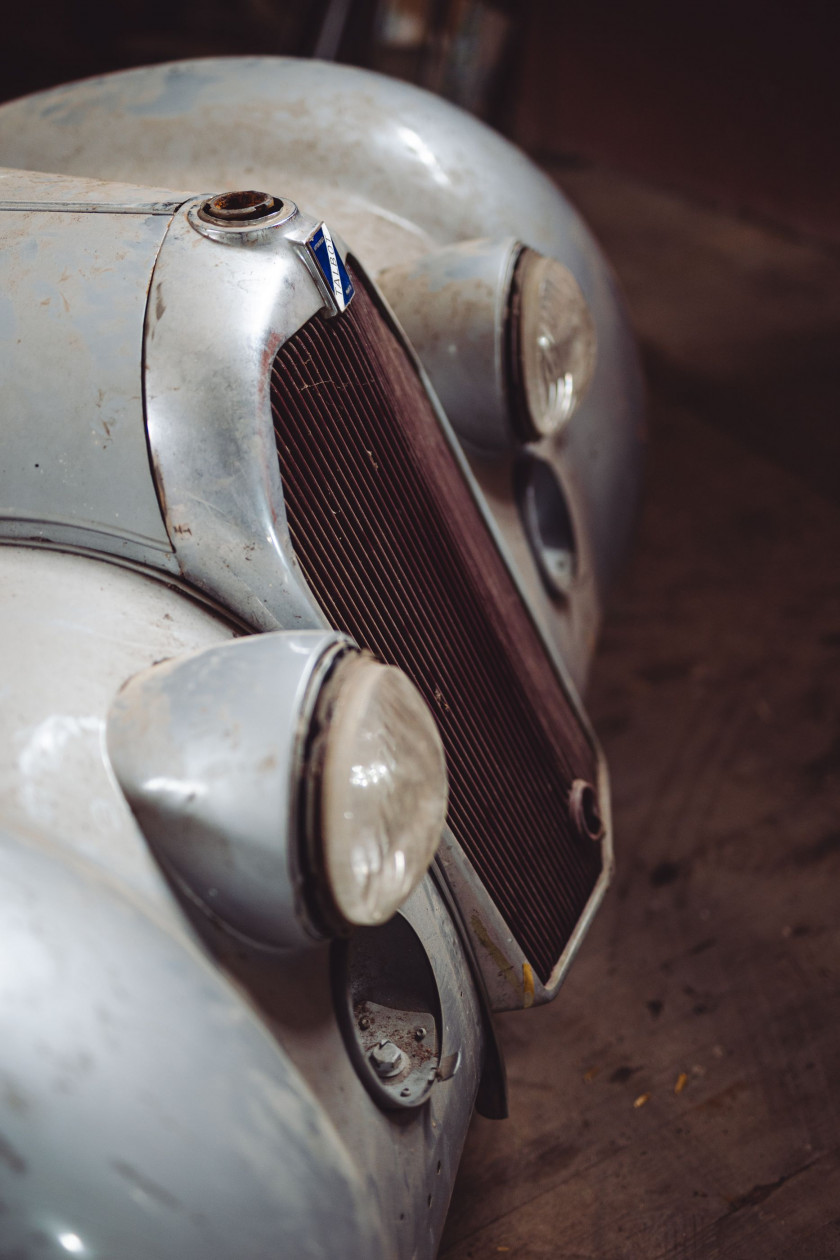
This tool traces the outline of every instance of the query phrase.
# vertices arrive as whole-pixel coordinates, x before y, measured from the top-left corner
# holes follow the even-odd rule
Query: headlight
[[[429,375],[449,419],[467,449],[485,457],[507,453],[520,444],[556,434],[570,418],[593,377],[596,354],[596,335],[593,319],[577,281],[568,267],[510,238],[463,241],[431,252],[412,262],[386,269],[376,277]]]
[[[446,816],[448,789],[443,747],[433,717],[418,690],[401,670],[379,664],[369,657],[352,654],[344,658],[324,690],[317,722],[322,723],[319,778],[314,815],[319,862],[337,911],[346,922],[357,925],[378,924],[390,918],[425,874],[437,848]]]
[[[390,918],[427,872],[445,822],[448,793],[444,751],[432,714],[408,677],[398,669],[378,663],[338,633],[321,630],[250,635],[159,663],[128,680],[109,711],[107,740],[111,765],[140,825],[163,865],[213,916],[246,937],[272,947],[300,948],[353,925],[374,925]]]
[[[556,434],[571,416],[592,379],[596,354],[595,328],[585,299],[572,273],[561,263],[525,247],[520,257],[514,277],[510,312],[512,341],[511,374],[520,386],[519,420],[528,441]]]

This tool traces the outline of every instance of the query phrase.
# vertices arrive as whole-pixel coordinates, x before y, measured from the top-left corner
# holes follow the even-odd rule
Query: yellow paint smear
[[[532,1006],[534,1001],[534,977],[532,968],[529,963],[525,962],[522,964],[523,976],[523,1007],[528,1008]]]
[[[651,1094],[648,1092],[642,1094],[635,1099],[633,1104],[634,1108],[639,1108],[645,1105],[650,1100]]]
[[[680,1073],[676,1081],[674,1088],[674,1094],[680,1094],[688,1084],[689,1078],[686,1073]]]

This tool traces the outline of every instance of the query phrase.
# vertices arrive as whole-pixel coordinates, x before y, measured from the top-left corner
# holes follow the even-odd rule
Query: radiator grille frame
[[[568,791],[575,777],[601,783],[600,755],[508,567],[452,437],[440,419],[413,358],[360,269],[348,260],[357,296],[346,312],[330,320],[316,315],[282,345],[272,365],[271,402],[291,546],[314,598],[330,623],[385,660],[407,670],[428,700],[444,736],[454,797],[449,828],[542,987],[555,983],[560,962],[572,953],[606,881],[609,850],[579,837],[568,814]],[[488,677],[500,688],[516,741],[507,748],[518,760],[518,771],[511,775],[493,722]],[[480,698],[465,726],[452,717],[453,674],[447,646]],[[485,770],[494,764],[508,790],[531,782],[530,815],[505,812],[504,794]],[[460,640],[450,632],[459,576],[469,591]],[[438,605],[429,583],[429,547],[433,539],[438,577]],[[464,650],[478,644],[486,660],[481,680],[469,669],[479,657]],[[540,745],[532,765],[517,743],[530,740]],[[480,752],[486,761],[483,775],[468,763]],[[483,623],[473,615],[482,608],[495,614]],[[572,862],[557,861],[560,852],[573,855]],[[439,623],[450,617],[445,635]]]

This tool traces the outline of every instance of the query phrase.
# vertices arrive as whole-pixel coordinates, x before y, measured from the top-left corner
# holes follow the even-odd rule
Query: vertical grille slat
[[[403,668],[421,689],[439,723],[451,778],[449,824],[542,982],[547,981],[601,873],[599,848],[578,836],[568,817],[568,792],[573,778],[594,779],[595,758],[442,431],[414,367],[359,274],[352,275],[357,296],[345,314],[327,321],[316,316],[279,349],[272,372],[271,395],[282,481],[292,543],[307,581],[331,623],[384,660]]]

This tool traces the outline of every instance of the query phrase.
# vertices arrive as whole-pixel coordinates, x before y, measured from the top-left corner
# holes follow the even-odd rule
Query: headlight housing
[[[336,631],[277,631],[231,640],[155,664],[124,683],[108,714],[107,744],[111,765],[139,824],[160,862],[191,898],[240,935],[274,948],[301,948],[355,925],[375,925],[389,918],[424,876],[440,839],[447,809],[447,778],[442,744],[433,718],[419,692],[401,670],[377,663]]]
[[[378,663],[368,655],[346,655],[324,687],[315,720],[319,730],[310,760],[313,775],[310,826],[315,866],[341,920],[352,925],[375,925],[390,918],[425,874],[437,848],[446,817],[448,790],[444,750],[433,717],[419,692],[402,670]]]

